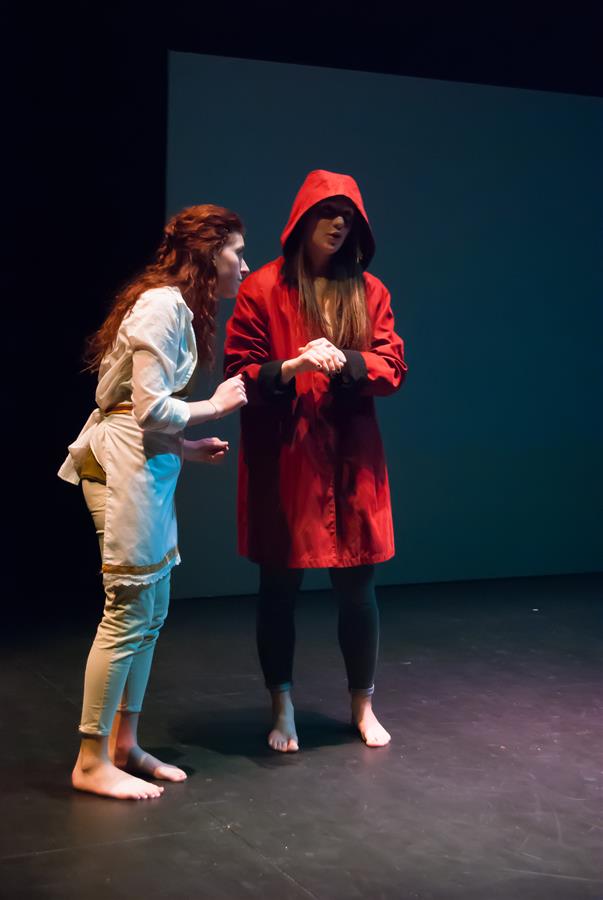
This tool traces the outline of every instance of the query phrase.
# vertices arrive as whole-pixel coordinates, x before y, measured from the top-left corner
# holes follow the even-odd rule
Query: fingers
[[[311,350],[302,355],[312,363],[315,369],[329,371],[330,363],[328,356],[316,350]]]
[[[313,363],[315,369],[328,373],[337,373],[342,369],[342,364],[338,357],[329,350],[321,347],[315,347],[306,351],[302,356],[309,361]]]
[[[346,362],[345,354],[334,345],[327,339],[323,337],[311,341],[304,347],[298,348],[299,352],[304,356],[309,353],[319,356],[321,363],[320,368],[330,373],[339,372]]]
[[[232,412],[247,404],[247,396],[243,374],[239,374],[228,379],[221,384],[217,389],[216,394],[220,397],[227,412]]]
[[[330,343],[327,338],[323,337],[321,337],[311,341],[306,345],[309,346],[323,346]]]
[[[330,341],[324,337],[319,338],[311,341],[303,348],[299,348],[300,350],[304,349],[308,349],[312,347],[321,347],[325,348],[342,355],[340,350]]]
[[[229,443],[216,438],[210,438],[204,440],[203,446],[207,452],[213,455],[228,452],[230,448]]]

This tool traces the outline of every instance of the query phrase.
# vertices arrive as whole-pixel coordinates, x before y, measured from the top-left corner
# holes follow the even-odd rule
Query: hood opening
[[[359,264],[365,270],[372,260],[375,250],[375,242],[359,188],[355,180],[350,176],[322,170],[314,170],[308,174],[294,201],[289,219],[281,237],[281,243],[285,254],[288,256],[291,248],[290,241],[295,245],[299,243],[306,216],[315,205],[333,197],[344,197],[353,203],[357,212],[353,226],[356,231],[361,257]]]

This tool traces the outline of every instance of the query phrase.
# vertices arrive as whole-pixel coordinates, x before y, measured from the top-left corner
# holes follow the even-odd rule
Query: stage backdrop
[[[278,239],[295,194],[307,172],[318,167],[351,174],[358,180],[376,236],[377,252],[370,269],[391,289],[397,329],[406,341],[409,376],[398,395],[377,402],[389,465],[396,532],[397,557],[378,568],[378,583],[385,584],[581,572],[602,569],[602,283],[601,252],[603,101],[593,98],[285,64],[175,53],[170,54],[167,214],[194,203],[213,202],[235,208],[247,224],[247,259],[252,271],[279,254]],[[256,587],[256,566],[237,556],[235,511],[238,420],[236,415],[192,434],[215,434],[231,440],[231,457],[222,469],[185,465],[177,496],[183,564],[174,574],[175,597],[251,593]],[[216,375],[200,383],[196,396],[206,397],[222,369],[219,355]],[[232,304],[224,301],[220,314],[219,349]],[[306,587],[326,586],[325,572],[306,575]]]

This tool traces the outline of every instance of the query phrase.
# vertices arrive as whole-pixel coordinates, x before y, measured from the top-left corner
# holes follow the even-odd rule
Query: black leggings
[[[346,668],[349,690],[369,695],[373,693],[379,638],[379,616],[374,587],[374,565],[329,569],[331,583],[339,604],[338,637]],[[286,690],[291,687],[295,638],[294,618],[296,595],[302,584],[304,569],[278,569],[261,566],[257,618],[257,644],[260,661],[267,687],[272,690]]]

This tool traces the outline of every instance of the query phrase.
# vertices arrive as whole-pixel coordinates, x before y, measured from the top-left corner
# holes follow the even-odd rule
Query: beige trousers
[[[140,712],[147,684],[157,637],[167,614],[169,604],[170,574],[153,584],[147,585],[118,585],[106,589],[103,615],[88,657],[85,674],[82,716],[79,731],[85,735],[109,735],[117,708],[126,712]],[[102,559],[105,516],[105,485],[83,479],[82,486],[84,497],[96,528]]]

